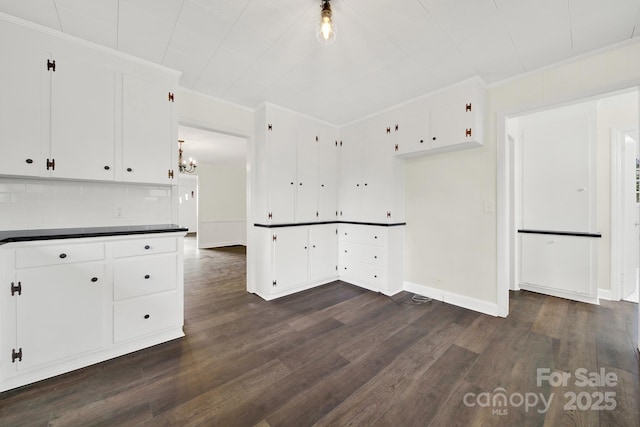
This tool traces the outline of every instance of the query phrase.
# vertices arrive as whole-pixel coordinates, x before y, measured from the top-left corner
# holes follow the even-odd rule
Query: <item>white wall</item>
[[[483,214],[483,201],[496,206],[497,196],[498,116],[527,110],[640,84],[640,42],[634,42],[541,70],[495,85],[489,89],[483,148],[443,154],[409,161],[406,168],[407,224],[405,275],[406,280],[492,303],[498,303],[497,284],[498,274],[497,219],[495,213]]]
[[[199,165],[197,169],[197,174],[199,179],[198,230],[198,244],[199,248],[225,246],[241,244],[246,246],[246,218],[247,214],[246,191],[246,168],[236,167],[226,167]]]

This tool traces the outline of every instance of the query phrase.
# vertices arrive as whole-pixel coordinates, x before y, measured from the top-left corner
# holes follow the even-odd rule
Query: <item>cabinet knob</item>
[[[150,275],[148,274],[143,277],[146,279],[150,279]]]
[[[292,185],[294,185],[294,182],[289,183]]]
[[[424,144],[424,140],[422,138],[419,142],[422,144],[423,142]]]
[[[144,248],[145,250],[149,250],[150,248],[150,246],[149,245],[145,245]]]
[[[304,246],[305,251],[307,248],[307,246]]]
[[[379,236],[374,236],[374,239],[377,239],[378,237]]]
[[[433,141],[437,141],[435,140],[438,138],[434,137],[432,139]]]
[[[59,258],[64,259],[67,257],[67,254],[63,253],[62,252],[59,256]]]
[[[311,246],[314,248],[316,248],[316,245]]]
[[[149,314],[145,314],[144,317],[144,319],[149,319],[150,317],[150,315]]]
[[[368,186],[368,183],[363,184],[366,186]]]
[[[108,170],[106,171],[110,170],[110,166],[106,165],[104,166],[104,170]]]
[[[356,184],[357,187],[361,186],[359,185],[361,184]]]
[[[302,184],[304,183],[299,183],[300,186],[304,185]]]
[[[29,158],[25,160],[27,164],[31,164],[33,163],[33,159]]]
[[[96,281],[97,283],[98,279],[97,277],[93,277],[92,279],[91,277],[91,282],[95,283]]]
[[[126,170],[127,172],[131,172],[134,170],[131,168],[127,168]]]

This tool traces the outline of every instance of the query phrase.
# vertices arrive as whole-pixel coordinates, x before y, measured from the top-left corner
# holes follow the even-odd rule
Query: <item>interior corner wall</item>
[[[498,124],[498,115],[525,111],[640,84],[640,40],[524,75],[490,87],[488,91],[483,147],[410,160],[406,166],[406,207],[405,280],[440,290],[444,293],[457,295],[493,304],[497,303],[497,222],[496,213],[497,190]],[[490,211],[485,213],[485,203]]]

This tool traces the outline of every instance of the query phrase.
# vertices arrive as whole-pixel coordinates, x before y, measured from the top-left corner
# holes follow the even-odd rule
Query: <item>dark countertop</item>
[[[69,228],[45,229],[21,230],[14,230],[0,231],[0,245],[12,242],[19,242],[43,240],[66,239],[76,238],[99,237],[125,235],[162,233],[175,232],[187,232],[188,228],[174,224],[159,224],[157,225],[119,226],[97,227]]]

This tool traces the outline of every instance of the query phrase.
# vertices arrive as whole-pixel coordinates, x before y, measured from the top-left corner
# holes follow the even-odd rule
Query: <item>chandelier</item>
[[[182,146],[185,140],[178,140],[179,146],[179,171],[182,173],[191,173],[195,172],[196,166],[197,168],[196,161],[190,157],[188,163],[183,157],[183,150]]]

